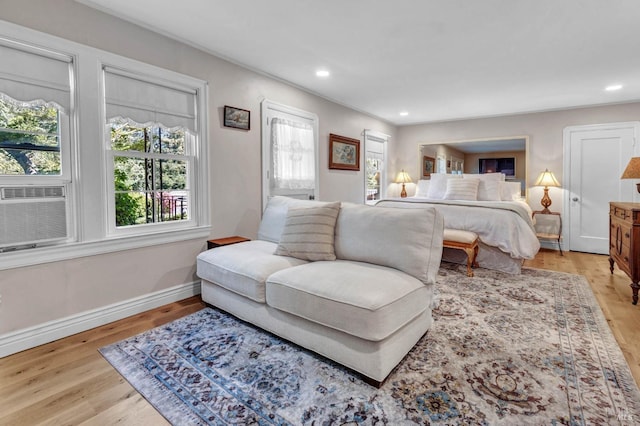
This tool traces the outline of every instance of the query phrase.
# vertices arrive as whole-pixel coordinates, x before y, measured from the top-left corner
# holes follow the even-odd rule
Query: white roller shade
[[[63,55],[58,55],[52,52],[50,57],[46,52],[24,50],[19,48],[0,44],[0,91],[11,98],[22,102],[43,101],[47,103],[53,102],[67,112],[70,108],[70,68],[71,58]]]
[[[139,77],[120,70],[104,68],[106,107],[106,114],[107,120],[119,117],[131,120],[136,123],[147,126],[153,124],[160,124],[164,127],[171,128],[182,127],[197,134],[196,117],[196,91],[162,84],[145,80]]]
[[[384,160],[384,143],[369,139],[367,139],[365,144],[366,148],[366,157],[375,159]]]

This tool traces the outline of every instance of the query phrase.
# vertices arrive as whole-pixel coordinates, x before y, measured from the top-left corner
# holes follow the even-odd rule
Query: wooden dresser
[[[610,202],[609,259],[611,274],[614,270],[614,263],[631,278],[632,282],[630,285],[633,292],[632,301],[634,305],[638,303],[638,293],[640,277],[640,203]]]

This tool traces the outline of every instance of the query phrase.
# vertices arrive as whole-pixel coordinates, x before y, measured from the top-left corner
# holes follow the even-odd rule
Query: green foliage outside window
[[[0,96],[0,175],[60,175],[61,169],[59,127],[59,116],[58,109],[50,105],[27,104],[10,101]]]

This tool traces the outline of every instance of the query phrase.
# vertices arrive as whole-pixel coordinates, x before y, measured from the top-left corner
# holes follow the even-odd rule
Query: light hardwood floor
[[[98,353],[99,348],[199,310],[204,306],[197,296],[119,321],[0,359],[0,425],[76,424],[99,425],[115,424],[138,425],[160,425],[168,423]],[[640,306],[632,305],[628,277],[617,269],[610,275],[608,256],[570,252],[561,257],[557,251],[541,250],[534,260],[526,262],[526,266],[585,275],[630,366],[636,382],[640,384]]]

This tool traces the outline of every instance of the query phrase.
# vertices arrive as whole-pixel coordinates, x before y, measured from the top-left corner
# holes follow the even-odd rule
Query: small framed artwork
[[[250,111],[248,110],[238,108],[224,105],[224,126],[245,130],[250,130]]]
[[[422,173],[423,177],[430,177],[431,174],[434,173],[435,169],[435,158],[427,156],[423,156],[422,167]]]
[[[360,140],[332,134],[329,135],[329,169],[337,169],[359,171],[360,169]]]

